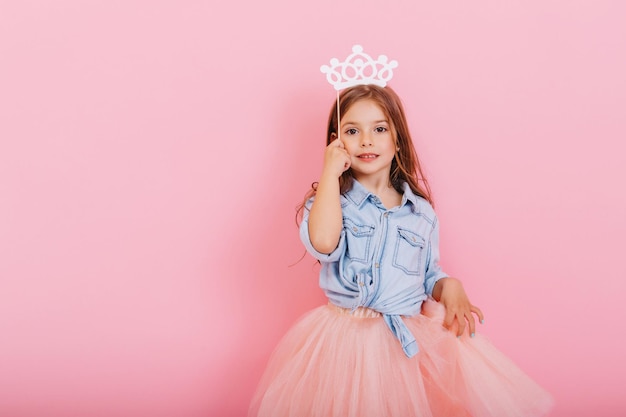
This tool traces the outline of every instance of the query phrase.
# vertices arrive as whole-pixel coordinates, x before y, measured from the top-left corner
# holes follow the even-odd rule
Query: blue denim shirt
[[[439,232],[437,218],[431,205],[424,199],[415,195],[405,182],[401,205],[390,209],[385,208],[378,197],[368,191],[355,180],[351,189],[341,196],[343,227],[337,248],[331,254],[324,254],[315,250],[311,243],[308,228],[308,215],[314,196],[307,203],[300,229],[300,236],[309,253],[321,262],[320,285],[332,304],[346,308],[355,309],[362,306],[381,312],[389,328],[399,340],[406,355],[410,358],[419,351],[415,339],[402,320],[401,316],[412,316],[420,313],[422,303],[432,292],[436,281],[447,276],[439,267]]]

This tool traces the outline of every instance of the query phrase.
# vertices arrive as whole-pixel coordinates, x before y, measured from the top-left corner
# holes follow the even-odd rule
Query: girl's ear
[[[332,132],[330,136],[331,142],[334,141],[338,137],[336,133]]]

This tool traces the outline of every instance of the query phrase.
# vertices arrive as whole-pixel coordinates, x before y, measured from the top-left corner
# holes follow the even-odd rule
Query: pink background
[[[312,257],[302,257],[293,211],[320,170],[326,117],[335,95],[318,68],[333,56],[344,57],[355,42],[374,55],[384,53],[401,63],[391,84],[404,100],[414,137],[432,184],[442,227],[442,262],[448,272],[464,280],[467,291],[487,316],[480,330],[555,396],[554,417],[626,415],[623,305],[626,222],[626,145],[626,8],[620,0],[435,1],[371,1],[353,0],[213,2],[209,1],[40,1],[0,2],[0,416],[242,416],[273,346],[301,314],[323,302]]]

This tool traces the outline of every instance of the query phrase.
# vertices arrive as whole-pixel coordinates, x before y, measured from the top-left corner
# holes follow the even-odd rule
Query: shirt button
[[[359,283],[360,286],[364,286],[365,284],[362,282]]]
[[[378,268],[379,268],[379,263],[375,263],[375,267]]]
[[[388,214],[390,213],[386,212],[384,213],[384,217],[388,217]]]
[[[357,227],[353,227],[353,231],[356,232],[358,231],[358,228]]]

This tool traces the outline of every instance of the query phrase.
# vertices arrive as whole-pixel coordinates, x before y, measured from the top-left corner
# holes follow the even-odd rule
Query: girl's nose
[[[372,142],[371,137],[369,133],[363,133],[361,141],[361,147],[371,146],[372,144]]]

